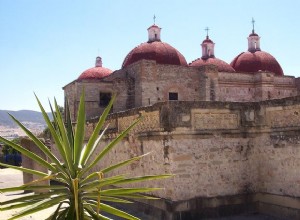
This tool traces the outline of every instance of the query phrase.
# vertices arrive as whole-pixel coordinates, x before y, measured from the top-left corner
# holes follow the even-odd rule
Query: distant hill
[[[22,122],[28,122],[35,123],[39,124],[46,125],[42,113],[40,112],[29,110],[12,111],[8,110],[0,110],[0,125],[2,126],[11,127],[15,127],[17,126],[15,123],[8,114],[9,113]],[[47,114],[50,116],[50,113]]]

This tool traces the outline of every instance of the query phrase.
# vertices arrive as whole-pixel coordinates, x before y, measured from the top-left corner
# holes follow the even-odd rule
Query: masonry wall
[[[223,101],[236,101],[241,102],[254,101],[258,101],[283,98],[294,96],[298,94],[297,90],[297,86],[296,82],[295,77],[287,76],[276,76],[272,73],[266,72],[258,72],[256,73],[218,73],[219,90],[220,89],[219,93],[220,95],[218,100]]]
[[[148,152],[153,152],[138,162],[126,168],[120,169],[116,174],[128,173],[138,175],[150,174],[173,173],[175,177],[150,183],[145,186],[156,186],[165,187],[165,190],[155,192],[154,195],[174,201],[188,200],[199,197],[207,198],[254,193],[265,193],[283,196],[300,197],[300,178],[297,172],[300,167],[300,140],[299,136],[300,120],[300,97],[254,103],[198,102],[174,102],[160,103],[150,107],[133,110],[111,116],[112,130],[119,132],[124,129],[139,115],[143,115],[145,119],[134,130],[112,153],[103,164],[99,165],[98,169],[104,165],[112,164],[116,160],[127,159]],[[108,137],[107,141],[116,134],[112,132]],[[91,124],[89,132],[93,129]]]
[[[69,105],[70,115],[73,121],[74,120],[75,120],[77,113],[76,115],[77,105],[77,96],[76,98],[77,90],[76,85],[73,81],[72,83],[70,83],[63,88],[64,90],[64,107],[66,110],[66,101],[68,100]]]
[[[27,137],[20,139],[20,144],[26,149],[40,157],[46,160],[48,159],[45,154],[41,151],[39,147],[37,147],[33,141]],[[22,167],[39,171],[46,173],[48,173],[48,169],[35,162],[31,159],[23,155],[22,160]],[[35,175],[23,172],[23,183],[25,184],[41,178],[40,176]],[[37,182],[32,185],[47,185],[51,184],[49,180],[45,180],[43,181]],[[48,192],[48,190],[46,189],[37,189],[33,191],[36,192]],[[42,138],[41,141],[50,147],[50,143],[47,141],[46,143]]]
[[[86,93],[87,118],[98,117],[103,112],[103,107],[99,107],[99,96],[100,92],[110,92],[118,94],[117,99],[114,104],[113,112],[117,112],[139,107],[148,106],[161,102],[169,100],[169,93],[178,93],[178,101],[219,101],[240,102],[259,101],[290,97],[298,95],[300,88],[299,79],[289,76],[276,76],[272,73],[267,72],[247,73],[234,73],[218,72],[216,66],[212,65],[208,65],[200,67],[186,67],[174,65],[162,65],[150,60],[141,60],[125,68],[114,72],[110,75],[100,80],[91,80],[75,81],[64,87],[65,92],[65,96],[69,101],[72,118],[75,119],[78,109],[78,105],[82,88],[85,87]]]
[[[71,113],[71,117],[74,122],[77,117],[80,99],[83,89],[85,90],[86,115],[87,119],[90,119],[94,117],[98,117],[103,112],[104,108],[104,107],[99,105],[100,103],[100,94],[101,92],[108,93],[113,93],[114,89],[112,83],[108,82],[102,82],[99,80],[85,80],[80,82],[74,81],[76,82],[71,83],[64,87],[65,95],[65,99],[68,100],[69,104],[69,108]]]
[[[192,101],[196,100],[200,100],[200,92],[199,85],[200,73],[198,69],[194,68],[189,68],[180,66],[172,65],[161,65],[157,64],[153,61],[144,61],[141,63],[143,71],[139,73],[139,76],[142,87],[142,106],[147,106],[152,105],[158,102],[167,101],[169,100],[169,92],[178,93],[178,100]]]

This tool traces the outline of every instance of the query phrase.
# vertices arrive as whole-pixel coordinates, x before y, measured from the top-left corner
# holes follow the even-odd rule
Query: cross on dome
[[[252,20],[252,33],[249,35],[248,40],[248,51],[251,52],[259,51],[261,50],[260,47],[260,37],[255,32],[255,21],[253,17]]]
[[[252,21],[253,30],[252,28],[252,32],[254,35],[255,31],[254,27],[255,21],[253,17],[251,23]]]
[[[147,29],[148,31],[148,42],[161,41],[160,36],[161,32],[161,28],[159,27],[155,24],[156,18],[155,14],[153,17],[154,24]]]
[[[211,30],[207,27],[206,26],[205,30],[207,34],[206,38],[207,37],[208,39],[209,35],[208,37],[208,31]]]
[[[204,30],[206,31],[206,39],[202,42],[201,47],[202,45],[202,57],[200,58],[205,59],[212,58],[216,57],[214,55],[214,43],[210,38],[209,40],[209,35],[208,33],[210,29],[207,26]]]

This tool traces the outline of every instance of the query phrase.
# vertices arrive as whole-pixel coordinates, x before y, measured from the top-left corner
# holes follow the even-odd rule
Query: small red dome
[[[149,42],[143,43],[138,46],[129,52],[129,53],[124,60],[122,67],[123,68],[133,63],[143,59],[149,60],[153,60],[160,64],[180,65],[184,66],[188,65],[183,55],[177,50],[168,44],[160,41],[152,41],[154,42]]]
[[[155,24],[151,25],[148,29],[148,30],[152,28],[160,28]]]
[[[250,34],[249,37],[254,36],[258,36],[258,34],[257,34],[254,32]]]
[[[203,40],[202,44],[205,43],[215,43],[210,39],[209,39],[208,35],[205,40]]]
[[[89,79],[100,79],[111,74],[112,72],[112,70],[102,67],[94,67],[92,68],[91,68],[83,72],[78,78],[78,80]]]
[[[193,62],[188,65],[191,66],[201,66],[211,64],[216,65],[218,67],[218,71],[221,72],[235,72],[235,70],[227,63],[222,60],[221,60],[217,58],[211,58],[205,59],[199,58],[193,61]]]
[[[280,65],[274,57],[268,53],[263,51],[259,51],[251,52],[247,51],[240,54],[236,57],[234,59],[231,63],[230,65],[238,72],[257,72],[261,70],[262,71],[269,71],[275,73],[275,75],[280,76],[284,76],[283,71]]]

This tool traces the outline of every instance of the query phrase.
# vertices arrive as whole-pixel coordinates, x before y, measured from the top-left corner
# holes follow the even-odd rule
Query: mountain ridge
[[[10,127],[17,127],[16,123],[13,121],[9,115],[10,114],[14,116],[15,118],[21,122],[29,122],[41,124],[46,125],[42,113],[37,111],[31,110],[20,110],[16,111],[10,110],[0,110],[0,125]],[[47,113],[49,117],[53,115],[51,113]]]

